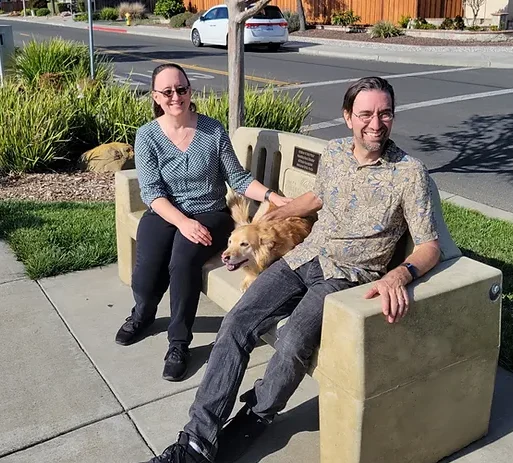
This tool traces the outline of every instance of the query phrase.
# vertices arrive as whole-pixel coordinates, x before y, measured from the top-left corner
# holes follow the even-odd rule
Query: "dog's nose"
[[[222,261],[225,262],[229,261],[230,260],[230,256],[227,254],[222,254]]]

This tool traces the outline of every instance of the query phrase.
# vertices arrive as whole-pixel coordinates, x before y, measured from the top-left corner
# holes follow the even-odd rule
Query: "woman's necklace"
[[[183,143],[189,134],[189,130],[188,129],[190,128],[186,128],[184,131],[186,132],[185,135],[178,143],[174,141],[173,142],[175,145],[176,146],[182,145],[180,144]]]

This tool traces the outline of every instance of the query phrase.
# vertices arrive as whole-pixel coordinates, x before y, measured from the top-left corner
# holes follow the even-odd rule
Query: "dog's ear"
[[[271,249],[275,246],[276,242],[270,238],[268,237],[260,237],[260,245],[269,249]]]

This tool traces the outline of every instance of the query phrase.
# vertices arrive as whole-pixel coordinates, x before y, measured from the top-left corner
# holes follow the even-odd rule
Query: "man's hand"
[[[278,207],[281,207],[293,201],[293,198],[285,197],[278,195],[279,194],[273,192],[269,197],[270,202],[271,202]]]
[[[397,322],[406,315],[409,307],[409,297],[405,286],[408,281],[407,277],[399,272],[390,272],[379,280],[375,281],[373,286],[363,297],[369,299],[374,297],[380,295],[382,299],[382,310],[388,323],[392,323]]]
[[[197,244],[201,244],[205,246],[210,246],[212,243],[212,238],[208,229],[199,222],[193,219],[186,218],[186,219],[180,222],[177,226],[183,236],[187,238],[190,241]]]

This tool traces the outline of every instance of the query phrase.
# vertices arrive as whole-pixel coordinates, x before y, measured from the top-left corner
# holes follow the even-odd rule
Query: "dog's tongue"
[[[232,264],[228,264],[230,263],[226,264],[227,269],[228,271],[232,271],[235,270],[236,266]]]

